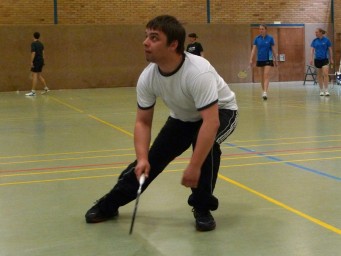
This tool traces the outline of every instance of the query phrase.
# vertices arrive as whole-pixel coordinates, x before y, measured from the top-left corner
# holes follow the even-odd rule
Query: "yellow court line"
[[[91,168],[77,169],[59,170],[51,171],[31,172],[20,173],[8,174],[0,175],[1,178],[16,177],[28,176],[41,175],[47,175],[54,174],[58,175],[62,173],[75,173],[93,171],[100,171],[105,170],[122,169],[126,168],[126,165],[122,166],[113,166],[99,167]]]
[[[228,178],[220,174],[219,173],[219,178],[220,178],[243,189],[264,199],[287,210],[304,218],[312,222],[325,228],[338,234],[341,234],[341,230],[333,226],[297,210],[291,207],[272,198],[265,195],[242,184],[238,182]],[[83,177],[67,178],[44,180],[29,181],[6,183],[0,184],[0,186],[12,185],[17,184],[24,184],[37,183],[50,182],[63,181],[74,180],[87,179],[109,177],[118,176],[118,174],[112,174],[108,175],[92,176]],[[104,124],[109,126],[130,136],[133,137],[133,134],[119,127],[109,123],[92,115],[87,115],[90,117]],[[77,108],[71,105],[57,99],[51,96],[51,98],[57,102],[70,108],[80,113],[84,113],[84,111]],[[276,145],[290,144],[294,144],[292,143],[280,143]],[[301,161],[316,160],[312,159],[301,160]],[[284,163],[287,161],[281,161],[277,163]],[[327,159],[336,159],[334,158],[324,158]],[[297,161],[289,161],[292,162],[298,162]],[[310,141],[305,143],[311,143]],[[340,156],[335,158],[341,158]],[[333,140],[327,140],[330,141],[335,141]],[[251,146],[256,146],[254,145],[248,145]],[[265,146],[264,144],[260,146]],[[315,159],[320,160],[322,159]]]
[[[237,143],[246,142],[264,141],[279,140],[292,140],[313,138],[332,137],[340,137],[341,135],[337,134],[338,135],[334,135],[314,136],[303,137],[283,138],[273,139],[253,140],[239,140],[231,141],[231,143],[234,143],[239,142]],[[87,115],[90,117],[117,130],[122,132],[132,137],[133,137],[133,134],[119,127],[109,123],[97,117],[92,115]],[[61,104],[66,106],[78,112],[83,113],[84,113],[84,111],[69,104],[56,98],[57,97],[50,96],[50,98]],[[288,144],[286,143],[280,143],[278,144],[274,144],[254,145],[245,145],[248,146],[264,146],[275,145]],[[329,140],[327,141],[323,141],[322,142],[339,141],[341,140]],[[321,141],[314,141],[311,143],[316,142],[321,142]],[[302,143],[309,143],[307,142],[299,142]],[[298,141],[294,142],[297,143],[297,142]]]
[[[135,156],[135,154],[131,154],[133,153],[129,154],[112,155],[102,156],[85,156],[79,157],[61,158],[48,159],[30,160],[23,161],[9,162],[0,162],[0,165],[20,164],[28,163],[45,162],[61,161],[70,160],[88,159],[101,158],[107,158],[116,156]]]
[[[341,137],[341,134],[334,134],[332,135],[328,135],[314,136],[296,137],[278,138],[268,139],[246,140],[238,140],[230,141],[230,143],[235,143],[250,142],[265,141],[269,141],[286,140],[293,140],[306,139],[317,138],[334,137]]]
[[[87,179],[97,178],[112,177],[119,176],[119,174],[107,174],[109,175],[91,176],[80,177],[68,178],[61,178],[45,180],[38,180],[28,181],[14,182],[4,183],[0,184],[0,186],[18,185],[26,184],[41,183],[53,182],[62,181],[78,180]]]
[[[318,219],[308,215],[283,203],[263,194],[236,181],[222,175],[218,174],[219,178],[228,182],[251,193],[256,195],[268,201],[289,211],[310,221],[329,230],[341,235],[341,230],[333,226]],[[2,183],[0,186],[19,185],[25,184],[42,183],[62,181],[80,180],[85,179],[112,177],[119,176],[119,174],[108,174],[110,175],[87,176],[83,177],[65,178],[42,180],[24,181],[20,182]],[[168,170],[167,172],[179,172],[183,170]]]
[[[19,158],[34,157],[53,156],[64,155],[83,154],[88,154],[99,153],[108,152],[121,151],[125,151],[134,150],[134,148],[122,148],[120,149],[112,149],[102,150],[84,151],[65,152],[55,153],[48,153],[42,154],[26,155],[8,156],[0,156],[0,159],[6,159]]]
[[[131,137],[133,137],[133,134],[119,127],[112,124],[101,119],[97,117],[92,115],[88,115],[89,117],[94,119],[98,121],[115,129],[116,130],[120,131]]]
[[[329,153],[340,152],[341,150],[341,149],[339,150],[330,150],[312,151],[307,151],[295,152],[272,154],[257,154],[257,152],[254,152],[254,154],[240,155],[242,156],[234,157],[227,157],[221,158],[224,160],[230,160],[249,159],[258,158],[271,157],[275,157],[292,156],[296,155],[294,156],[305,154],[303,155],[310,154],[320,154]]]
[[[299,104],[300,105],[287,104],[286,107],[298,109],[306,110],[307,107],[308,106]],[[254,106],[253,107],[252,102],[251,100],[250,103],[252,105],[247,106],[244,105],[243,109],[264,109],[264,107],[257,105],[259,106]],[[320,113],[326,113],[330,114],[331,113],[336,114],[340,114],[341,112],[339,111],[332,111],[324,109],[319,110]],[[313,117],[314,115],[314,113],[309,113],[305,115],[309,118],[309,116]],[[280,106],[273,106],[272,105],[273,109],[279,109],[282,107]],[[284,120],[286,118],[282,117],[281,116],[280,120]],[[317,105],[314,106],[317,107]],[[241,105],[240,108],[242,108]]]
[[[227,166],[221,165],[220,168],[228,168],[237,167],[248,166],[267,165],[279,164],[288,163],[302,162],[317,161],[325,160],[340,159],[341,157],[341,156],[339,157],[331,157],[321,158],[307,159],[289,160],[279,160],[275,162],[271,161],[272,162],[260,162],[244,164],[232,164]],[[188,163],[188,161],[176,161],[177,164],[184,163]],[[221,158],[221,161],[225,161],[231,160],[228,158]]]
[[[333,142],[337,142],[341,141],[341,140],[325,140],[321,141],[303,141],[287,142],[283,142],[268,144],[262,144],[244,145],[240,145],[240,144],[236,146],[226,146],[226,148],[233,148],[237,149],[241,147],[243,148],[258,147],[271,146],[284,145],[301,144],[316,143],[320,143]],[[235,143],[231,143],[229,144],[233,144]],[[225,148],[224,146],[223,148]]]
[[[58,153],[53,153],[41,154],[29,155],[7,156],[0,156],[0,159],[28,158],[35,157],[56,156],[65,155],[88,154],[108,152],[123,151],[133,151],[135,148],[123,148],[119,149],[115,149],[87,151],[64,152]],[[316,151],[311,151],[291,152],[287,153],[269,154],[265,154],[266,152],[261,155],[257,155],[257,152],[250,154],[242,155],[235,157],[225,157],[221,160],[230,160],[247,159],[267,157],[287,156],[296,155],[306,154],[327,153],[339,152],[340,150],[318,150]],[[14,164],[32,162],[46,161],[71,160],[75,160],[84,158],[88,157],[82,156],[83,157],[75,158],[52,159],[38,160],[32,160],[12,162],[4,162],[0,164]],[[116,154],[110,155],[111,157],[136,155],[134,152],[129,154]],[[102,158],[108,156],[99,156],[92,156],[89,158],[97,158],[95,157]],[[232,149],[229,146],[228,149]]]
[[[117,149],[90,151],[63,152],[59,153],[53,153],[41,154],[29,155],[7,156],[0,156],[0,159],[11,159],[20,158],[37,157],[54,156],[65,155],[84,154],[88,154],[108,152],[123,151],[131,151],[135,148],[120,148],[122,149]],[[246,156],[230,157],[225,157],[221,160],[227,160],[246,159],[259,158],[269,156],[279,156],[309,154],[313,154],[318,152],[321,153],[330,153],[337,152],[341,151],[341,150],[323,150],[319,151],[308,151],[292,153],[265,154],[263,155],[247,154]],[[96,156],[86,157],[82,156],[84,157],[74,158],[53,159],[35,160],[20,161],[10,162],[0,162],[0,165],[12,164],[16,164],[32,162],[42,162],[68,160],[75,160],[85,158],[97,158],[95,157],[102,158],[108,156]],[[124,156],[135,155],[135,153],[130,154],[114,154],[109,156],[113,156],[111,157]],[[231,149],[231,146],[226,148]]]
[[[120,173],[118,173],[114,174],[101,175],[91,176],[78,177],[68,178],[60,178],[44,180],[40,180],[22,181],[10,182],[4,183],[0,183],[0,186],[20,185],[25,184],[41,183],[62,181],[75,180],[87,179],[96,178],[113,177],[117,176],[116,177],[120,175]],[[168,170],[164,171],[164,173],[177,172],[183,171],[182,169],[180,170],[175,169],[173,170]],[[123,168],[121,167],[115,167],[112,169],[119,168]]]
[[[280,164],[287,163],[304,162],[315,161],[328,160],[337,159],[341,159],[341,155],[340,157],[333,157],[321,158],[307,159],[289,160],[283,161],[285,160],[279,160],[275,162],[261,162],[245,164],[237,164],[225,166],[220,165],[222,166],[219,167],[228,168],[236,167],[249,166],[263,165]],[[227,159],[221,158],[223,159],[221,160],[229,160]]]
[[[285,160],[273,162],[274,161],[268,162],[261,162],[242,164],[237,164],[221,165],[220,168],[226,168],[241,167],[248,166],[269,165],[281,164],[290,163],[300,162],[321,161],[326,160],[341,159],[341,155],[340,157],[331,157],[321,158],[307,159],[289,160]],[[84,159],[101,158],[117,156],[135,156],[135,154],[121,154],[119,155],[97,156],[89,157],[69,158],[57,159],[35,160],[28,161],[14,162],[0,163],[0,165],[11,164],[21,164],[37,162],[47,162],[56,161],[75,160]],[[189,159],[189,158],[185,160],[173,161],[172,164],[187,164]],[[0,175],[0,177],[9,176],[26,176],[30,174],[28,173],[26,174],[10,174]],[[221,158],[221,161],[228,161],[231,159],[229,158]],[[55,171],[55,173],[61,172],[63,171]],[[48,172],[41,172],[43,174]],[[113,168],[115,167],[110,167]]]
[[[76,111],[80,113],[84,113],[84,111],[69,104],[56,98],[57,97],[50,96],[48,97],[55,101],[63,105]]]
[[[115,129],[116,130],[123,132],[123,133],[132,137],[133,137],[133,134],[119,127],[109,123],[95,116],[89,114],[88,117],[89,117],[96,120]],[[80,113],[84,113],[84,111],[69,104],[54,97],[50,96],[51,98],[57,102],[74,110]]]
[[[259,192],[240,183],[236,181],[224,176],[220,174],[218,174],[219,178],[220,178],[232,184],[245,190],[262,198],[270,202],[287,210],[308,220],[316,224],[336,233],[340,235],[341,235],[341,229],[339,229],[333,226],[318,219],[308,215],[283,203],[276,200]]]

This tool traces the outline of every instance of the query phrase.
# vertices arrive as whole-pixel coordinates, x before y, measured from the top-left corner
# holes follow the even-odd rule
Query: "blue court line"
[[[258,153],[254,150],[238,146],[234,144],[229,143],[225,143],[229,146],[237,148],[243,151],[249,152],[252,153],[256,153],[256,155],[263,156],[268,159],[277,162],[282,162],[287,165],[300,169],[306,171],[322,176],[339,181],[341,181],[341,178],[313,169],[297,164],[290,162],[288,162],[276,157],[270,156],[267,155],[262,153]]]

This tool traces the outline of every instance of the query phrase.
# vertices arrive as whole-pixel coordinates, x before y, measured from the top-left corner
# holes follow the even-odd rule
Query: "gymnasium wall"
[[[119,0],[94,0],[90,1],[86,0],[27,0],[23,1],[13,0],[1,0],[0,9],[0,24],[54,24],[54,2],[57,2],[58,23],[70,25],[81,24],[123,24],[127,25],[136,24],[144,25],[152,16],[167,13],[176,16],[183,21],[189,24],[207,24],[207,14],[210,13],[210,20],[212,24],[240,24],[263,23],[271,23],[276,20],[282,21],[282,23],[327,23],[330,21],[331,9],[331,0],[232,0],[226,1],[210,0],[210,10],[207,9],[207,1],[199,0],[184,1],[174,0],[169,0],[165,1],[159,0]],[[334,0],[335,4],[335,9],[341,9],[341,0]]]
[[[295,0],[281,1],[266,0],[260,1],[235,0],[231,1],[210,1],[210,24],[207,23],[208,13],[206,6],[206,1],[136,1],[92,0],[94,1],[76,0],[72,1],[58,0],[56,9],[52,0],[28,0],[24,1],[8,0],[1,0],[0,7],[0,37],[3,45],[0,49],[0,91],[29,90],[31,86],[29,79],[30,47],[33,32],[40,31],[42,35],[41,39],[45,44],[46,64],[43,73],[51,89],[135,86],[139,74],[147,63],[144,58],[142,42],[144,38],[144,25],[151,18],[157,15],[166,13],[176,16],[183,22],[187,32],[196,32],[205,49],[205,56],[229,83],[241,82],[236,75],[240,69],[244,69],[248,64],[250,52],[250,24],[259,23],[272,23],[277,20],[286,23],[305,23],[311,32],[317,26],[328,27],[331,19],[331,1],[299,1]],[[335,6],[340,6],[339,11],[335,9],[335,21],[341,10],[341,0],[335,0]],[[341,32],[341,28],[335,27],[335,32]],[[250,82],[250,76],[242,82]]]
[[[41,39],[44,43],[46,64],[44,68],[43,73],[51,89],[108,87],[135,86],[139,74],[147,64],[143,51],[143,44],[145,27],[141,25],[85,25],[75,26],[61,25],[55,26],[49,25],[0,27],[0,38],[6,38],[6,49],[2,49],[0,61],[1,69],[0,81],[1,91],[29,90],[31,86],[29,79],[30,61],[30,45],[32,41],[32,33],[36,30],[40,31],[42,35]],[[187,25],[186,31],[194,31],[203,37],[201,41],[205,48],[206,57],[215,67],[227,81],[232,82],[240,81],[237,76],[238,70],[246,67],[241,64],[249,59],[250,50],[249,25]]]

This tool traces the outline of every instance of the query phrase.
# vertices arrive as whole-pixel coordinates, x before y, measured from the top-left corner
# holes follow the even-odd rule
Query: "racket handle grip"
[[[144,183],[145,181],[145,175],[146,174],[142,173],[139,179],[139,183],[141,187]]]

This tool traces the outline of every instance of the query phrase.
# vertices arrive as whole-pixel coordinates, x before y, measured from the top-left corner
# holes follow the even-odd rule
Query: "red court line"
[[[132,161],[118,162],[109,163],[105,164],[93,164],[79,165],[59,166],[55,167],[37,168],[22,169],[12,170],[0,170],[0,173],[16,173],[34,171],[43,171],[60,170],[70,168],[70,169],[75,168],[100,167],[98,166],[112,166],[126,164],[130,164],[133,160]],[[236,156],[266,154],[280,153],[291,152],[301,152],[313,150],[320,151],[332,149],[341,149],[340,145],[334,147],[312,148],[297,149],[289,150],[278,150],[264,151],[258,152],[260,151],[239,153],[225,154],[221,155],[224,157],[232,156]],[[186,157],[178,157],[180,158],[176,158],[176,160],[187,160],[190,158]]]

